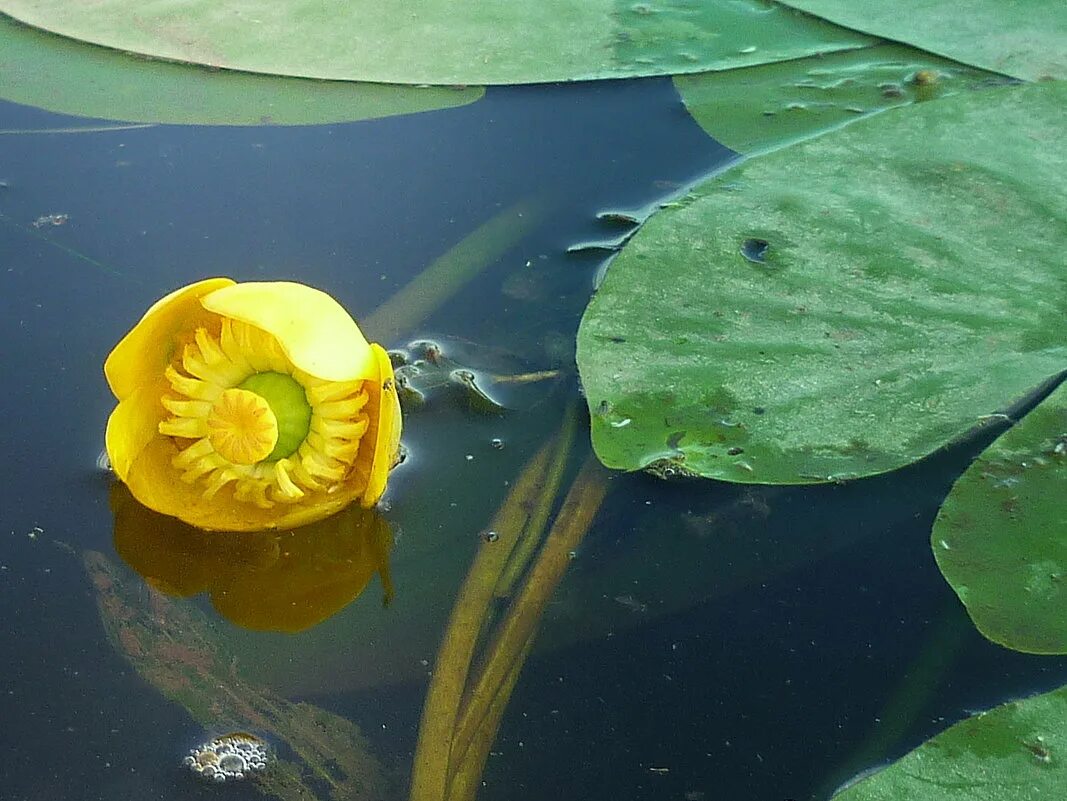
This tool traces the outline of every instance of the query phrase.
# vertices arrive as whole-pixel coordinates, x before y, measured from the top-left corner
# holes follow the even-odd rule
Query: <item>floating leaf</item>
[[[911,463],[954,440],[1067,366],[1067,289],[1061,256],[1067,249],[1067,197],[1067,140],[1061,135],[1067,85],[1050,83],[969,93],[873,117],[841,130],[747,163],[653,216],[620,253],[585,313],[578,336],[578,361],[591,411],[593,445],[607,466],[634,470],[653,464],[663,472],[686,473],[740,482],[803,483],[872,475]]]
[[[691,115],[716,140],[740,153],[751,154],[774,149],[820,134],[889,108],[951,95],[987,83],[995,76],[902,45],[884,44],[812,57],[803,60],[762,65],[743,69],[678,76],[673,80]]]
[[[65,114],[104,119],[177,124],[227,125],[276,125],[317,124],[361,120],[464,105],[482,97],[482,88],[421,88],[320,81],[207,70],[201,67],[148,60],[52,35],[0,18],[0,98]]]
[[[1005,704],[962,721],[928,741],[893,764],[838,791],[833,797],[837,801],[1014,801],[1044,801],[1067,797],[1067,726],[1067,686],[1052,692]]]
[[[932,544],[937,563],[982,633],[994,642],[1020,651],[1045,654],[1067,654],[1067,502],[1067,386],[1066,382],[999,438],[969,468],[952,488],[933,527]]]
[[[546,0],[536,4],[495,0],[416,0],[387,4],[372,0],[325,4],[308,0],[101,0],[90,3],[71,3],[66,0],[1,0],[0,11],[29,24],[89,42],[161,58],[257,72],[316,78],[422,84],[504,84],[668,74],[737,67],[862,46],[873,40],[784,7],[755,0],[723,0],[694,3],[690,0]]]
[[[949,4],[939,0],[883,0],[877,3],[860,3],[853,0],[781,0],[786,4],[851,28],[913,45],[947,57],[1026,80],[1067,77],[1067,5],[1060,0],[965,0]]]

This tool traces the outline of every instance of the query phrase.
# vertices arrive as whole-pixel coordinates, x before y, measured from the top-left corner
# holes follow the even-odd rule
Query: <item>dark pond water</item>
[[[105,626],[110,610],[85,563],[90,552],[106,561],[125,601],[177,626],[175,659],[194,624],[209,634],[236,687],[254,687],[346,717],[361,729],[384,777],[382,799],[405,799],[423,697],[452,601],[509,483],[578,397],[572,357],[574,332],[606,252],[567,252],[574,244],[618,237],[622,230],[597,214],[646,209],[735,158],[690,122],[668,80],[490,90],[483,100],[462,108],[375,121],[304,128],[150,127],[89,133],[19,133],[84,125],[87,121],[0,102],[0,326],[5,380],[0,402],[0,451],[7,454],[0,534],[0,748],[5,755],[2,800],[256,797],[253,787],[206,787],[177,766],[185,750],[212,732],[133,666]],[[852,773],[894,757],[973,710],[1063,682],[1064,661],[1024,657],[987,644],[973,629],[930,558],[928,531],[939,502],[982,444],[970,442],[897,474],[844,486],[779,489],[665,481],[619,474],[546,612],[486,765],[479,799],[821,799]],[[518,204],[528,217],[503,232],[476,277],[412,330],[368,330],[389,348],[430,337],[480,375],[559,369],[561,378],[501,392],[508,412],[480,414],[443,390],[405,418],[409,459],[395,474],[384,515],[397,540],[390,557],[396,598],[383,609],[379,583],[320,625],[296,635],[248,631],[215,612],[208,592],[158,603],[129,564],[128,532],[115,531],[107,474],[96,466],[111,400],[100,367],[111,347],[154,300],[175,287],[206,276],[297,279],[328,290],[359,317],[367,316],[451,247]],[[576,466],[587,451],[584,419],[571,462]],[[61,226],[35,220],[65,214]]]

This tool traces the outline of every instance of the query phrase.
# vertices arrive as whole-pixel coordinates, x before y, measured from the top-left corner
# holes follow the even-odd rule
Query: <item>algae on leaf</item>
[[[1046,654],[1067,654],[1067,489],[1067,383],[1063,384],[991,445],[957,481],[941,509],[932,532],[932,548],[939,567],[967,609],[979,630],[992,641],[1019,651]]]
[[[1025,80],[1067,79],[1067,4],[1060,0],[959,0],[950,4],[940,0],[882,0],[876,3],[865,3],[854,0],[780,0],[785,4],[845,26],[878,36],[903,42],[963,62]]]
[[[148,60],[32,29],[0,16],[0,98],[60,113],[85,117],[151,123],[215,125],[290,125],[335,123],[377,118],[466,105],[482,97],[482,88],[405,87],[363,83],[331,82],[207,70],[202,67]]]
[[[585,314],[578,335],[578,362],[590,408],[593,445],[606,466],[632,470],[654,465],[662,471],[751,483],[812,483],[877,474],[908,464],[957,439],[1067,367],[1067,284],[1062,255],[1067,249],[1067,141],[1061,133],[1067,86],[1055,82],[974,92],[871,117],[839,131],[745,163],[653,216],[617,256]]]
[[[675,76],[674,83],[692,117],[717,141],[738,152],[748,155],[770,151],[832,130],[889,108],[947,96],[1006,79],[898,44],[880,44],[874,46],[811,57],[801,60],[761,65],[743,69]]]
[[[0,11],[22,22],[85,41],[160,58],[256,72],[314,78],[417,84],[505,84],[660,75],[738,67],[863,46],[873,39],[778,5],[755,0],[543,0],[537,4],[501,0],[414,0],[385,4],[372,0],[329,3],[310,0],[100,0],[90,3],[71,3],[66,0],[0,0]]]
[[[833,797],[837,801],[1025,801],[1046,801],[1067,797],[1067,726],[1067,686],[1054,691],[1005,704],[962,721],[936,736],[891,765],[838,791]]]

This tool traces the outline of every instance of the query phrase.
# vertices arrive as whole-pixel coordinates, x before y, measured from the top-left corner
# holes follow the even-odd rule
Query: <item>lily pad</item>
[[[362,83],[330,82],[209,70],[196,66],[153,61],[45,33],[0,17],[0,98],[68,115],[149,123],[218,125],[275,125],[320,124],[362,120],[465,105],[479,99],[485,92],[480,88],[401,87]]]
[[[1018,651],[1045,654],[1067,654],[1067,502],[1067,383],[1062,385],[992,444],[957,481],[941,509],[932,533],[932,547],[939,567],[960,598],[980,631],[990,640]]]
[[[915,461],[959,438],[1067,366],[1067,284],[1061,256],[1067,249],[1066,140],[1061,133],[1067,86],[1056,82],[974,92],[873,116],[839,131],[745,163],[653,216],[619,254],[586,311],[579,331],[577,356],[591,414],[593,445],[606,466],[631,470],[645,467],[747,483],[804,483],[839,480],[885,472]]]
[[[838,791],[833,797],[837,801],[1034,801],[1067,797],[1067,709],[1067,686],[1051,692],[1005,704],[962,721],[936,736],[891,765]]]
[[[315,78],[419,84],[506,84],[670,74],[747,66],[871,44],[871,38],[778,5],[754,0],[696,1],[688,0],[544,0],[536,4],[495,0],[415,0],[386,4],[373,0],[323,4],[317,0],[103,0],[73,4],[64,0],[1,0],[0,11],[26,23],[81,40],[155,57],[248,71]]]
[[[900,44],[881,44],[870,47],[827,54],[790,62],[761,65],[744,69],[677,76],[673,80],[690,114],[717,141],[746,156],[765,152],[827,132],[886,109],[944,97],[1004,79]]]
[[[947,57],[1026,80],[1067,77],[1067,5],[1060,0],[962,0],[950,4],[939,0],[883,0],[877,3],[860,3],[853,0],[782,0],[785,4],[854,29],[910,44]]]

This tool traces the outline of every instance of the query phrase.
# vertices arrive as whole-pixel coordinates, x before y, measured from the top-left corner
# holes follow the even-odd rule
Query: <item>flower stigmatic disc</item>
[[[249,778],[267,769],[273,759],[270,745],[260,737],[246,732],[232,732],[209,740],[192,749],[182,762],[198,778],[218,784]]]

